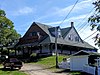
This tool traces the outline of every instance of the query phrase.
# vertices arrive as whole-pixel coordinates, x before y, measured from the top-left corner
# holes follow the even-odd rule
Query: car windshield
[[[10,58],[10,62],[17,62],[19,60],[15,58]]]

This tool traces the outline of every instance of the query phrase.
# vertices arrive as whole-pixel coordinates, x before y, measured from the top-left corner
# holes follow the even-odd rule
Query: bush
[[[8,53],[8,49],[7,48],[3,48],[2,53],[2,55],[7,55]]]
[[[32,57],[36,57],[36,53],[33,53],[29,56]]]
[[[37,59],[37,54],[36,53],[32,53],[30,56],[30,61],[34,61],[33,62],[35,61],[36,62],[38,58]]]

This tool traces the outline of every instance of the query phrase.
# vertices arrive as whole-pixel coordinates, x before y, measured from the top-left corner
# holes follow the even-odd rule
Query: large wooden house
[[[43,24],[35,22],[32,23],[32,24],[25,34],[19,41],[15,47],[16,49],[16,54],[20,54],[18,55],[23,54],[25,57],[28,53],[30,55],[32,53],[47,54],[51,54],[55,52],[55,27],[50,26]],[[58,53],[65,54],[72,54],[78,51],[83,50],[89,51],[93,51],[97,52],[97,49],[89,44],[83,40],[81,38],[75,28],[73,24],[73,22],[71,22],[71,27],[64,28],[60,28],[60,27],[56,30],[58,30],[58,35],[59,35],[57,39],[57,49]]]

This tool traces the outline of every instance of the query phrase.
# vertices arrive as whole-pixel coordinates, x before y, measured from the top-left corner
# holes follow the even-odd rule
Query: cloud
[[[83,8],[85,10],[89,8],[90,9],[89,7],[93,8],[92,7],[92,2],[94,1],[90,0],[86,0],[82,1],[76,4],[76,5],[72,11],[71,13],[75,13],[75,12],[79,13],[83,11]],[[56,14],[58,12],[58,14],[63,14],[64,16],[69,10],[70,12],[70,10],[73,6],[74,5],[70,5],[70,6],[63,8],[60,10],[59,11],[59,12],[57,10]],[[62,13],[62,12],[63,12],[64,13]]]
[[[13,15],[17,16],[22,15],[27,15],[28,14],[33,13],[37,10],[36,9],[29,7],[24,7],[22,8],[21,8],[16,11],[15,11]]]
[[[69,22],[71,21],[75,22],[79,21],[78,22],[86,16],[88,14],[86,14],[82,15],[76,16],[66,19],[61,26],[64,27],[66,27],[64,26],[69,24],[70,26]],[[60,24],[62,21],[63,20],[58,20],[60,21],[48,22],[46,23],[45,21],[45,24],[54,26],[55,24],[55,26]]]
[[[64,17],[66,16],[73,6],[74,5],[69,5],[71,6],[63,7],[65,8],[54,7],[50,9],[49,10],[48,14],[49,12],[49,14],[42,16],[37,19],[39,21],[44,20],[48,18],[53,17],[59,18]],[[78,3],[77,4],[74,8],[70,14],[70,15],[74,14],[79,15],[77,14],[88,13],[88,11],[90,11],[93,7],[92,2],[93,4],[93,0],[84,0]],[[91,9],[90,10],[90,8],[91,8]],[[50,11],[50,10],[51,10],[52,11]],[[84,13],[84,11],[85,11],[85,12]]]

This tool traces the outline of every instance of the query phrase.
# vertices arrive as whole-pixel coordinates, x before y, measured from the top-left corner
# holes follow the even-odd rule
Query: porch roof
[[[57,44],[60,44],[72,46],[85,48],[92,49],[96,49],[96,48],[88,44],[87,42],[83,41],[83,43],[75,42],[63,40],[63,38],[58,38],[57,40]],[[55,43],[55,37],[48,37],[41,42],[39,43],[42,44],[51,43]]]

